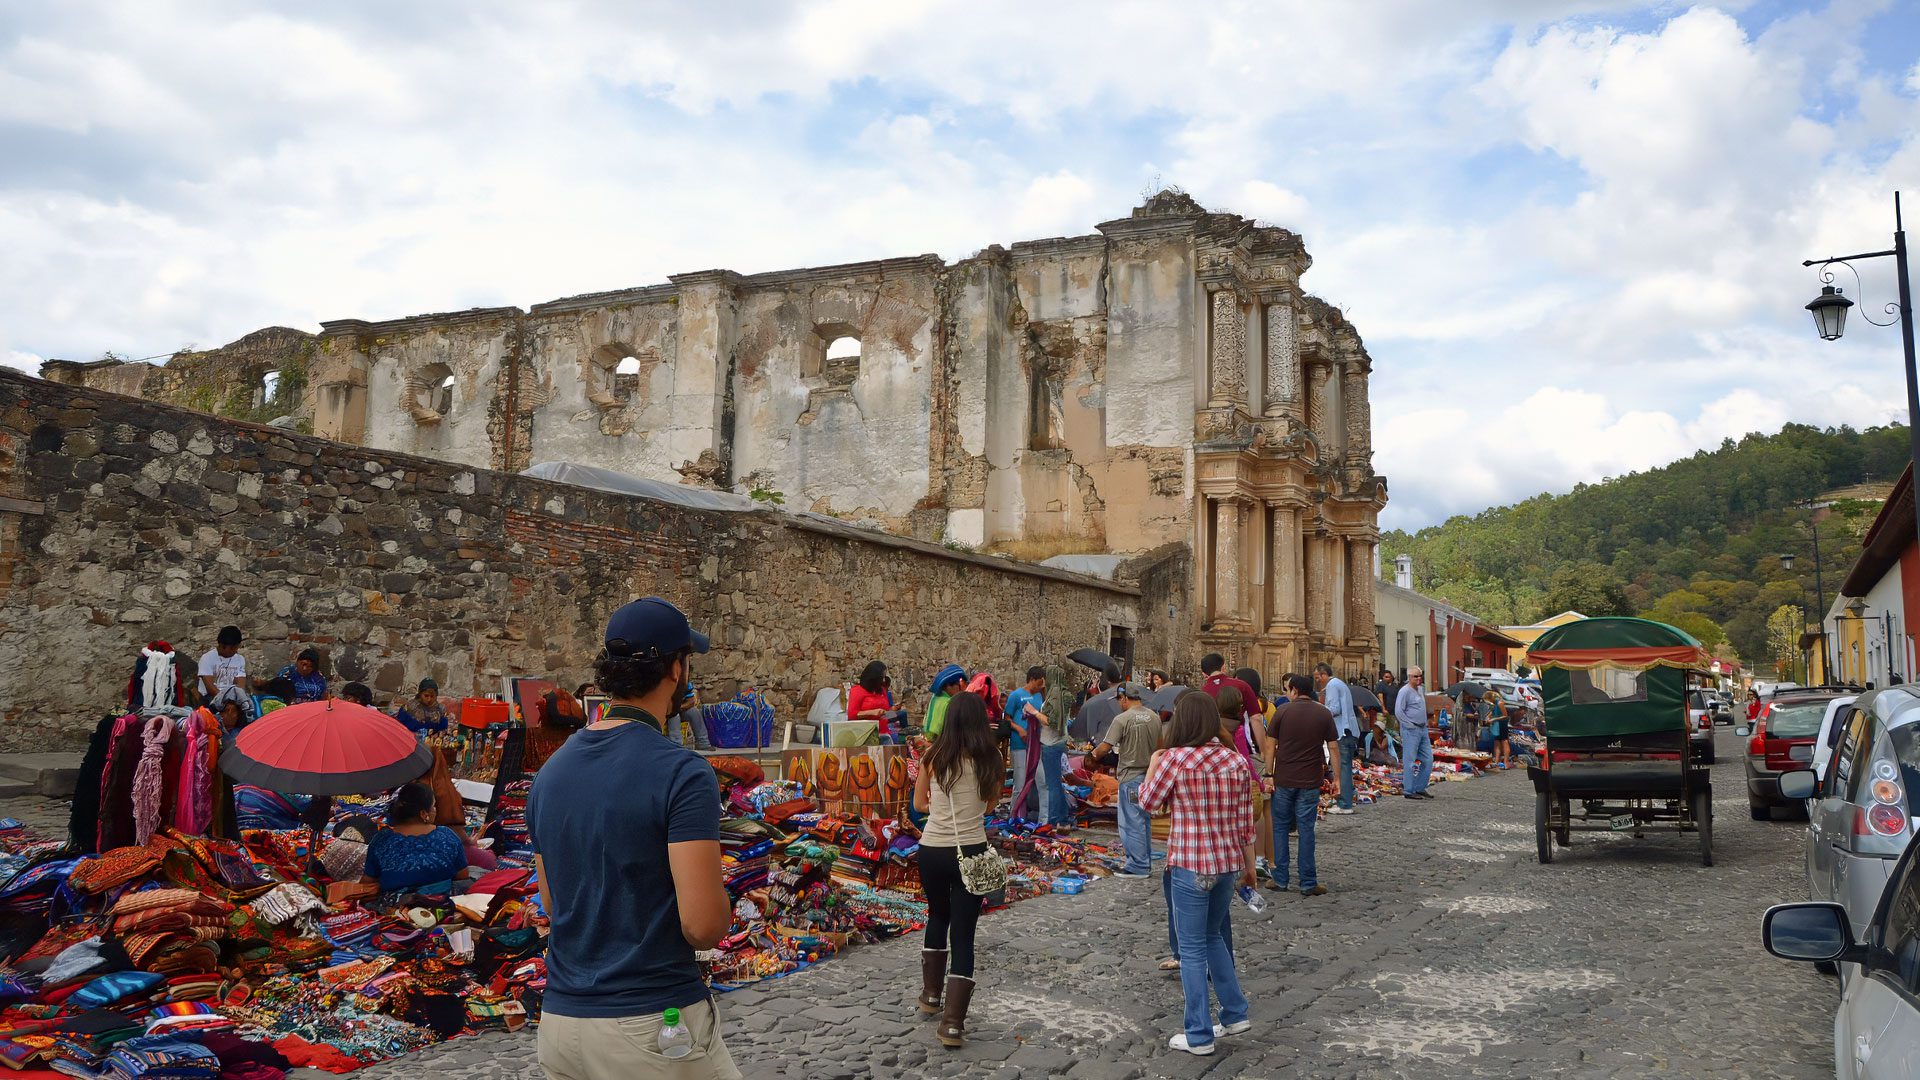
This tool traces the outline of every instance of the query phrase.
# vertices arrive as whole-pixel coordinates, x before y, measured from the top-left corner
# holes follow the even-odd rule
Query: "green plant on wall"
[[[756,486],[748,491],[748,496],[755,501],[776,506],[784,506],[785,498],[784,493],[773,489]]]

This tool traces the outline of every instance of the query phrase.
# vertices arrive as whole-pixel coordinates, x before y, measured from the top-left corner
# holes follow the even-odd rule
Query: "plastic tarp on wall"
[[[1685,730],[1686,724],[1686,694],[1690,673],[1704,667],[1712,659],[1698,641],[1680,629],[1650,620],[1600,616],[1549,629],[1528,651],[1528,661],[1539,669],[1545,708],[1545,731],[1548,736],[1609,736]]]
[[[521,476],[586,487],[613,493],[638,496],[695,509],[738,512],[754,511],[765,507],[747,496],[637,477],[607,469],[567,462],[545,462],[522,471]]]

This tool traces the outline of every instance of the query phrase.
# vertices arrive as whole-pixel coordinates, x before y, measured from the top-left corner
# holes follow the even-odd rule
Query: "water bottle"
[[[670,1059],[686,1058],[694,1049],[693,1038],[689,1029],[681,1024],[680,1010],[676,1008],[669,1008],[664,1011],[662,1026],[659,1033],[659,1048],[662,1055]]]
[[[1237,889],[1237,897],[1254,915],[1263,912],[1267,905],[1266,899],[1256,888],[1242,885]]]

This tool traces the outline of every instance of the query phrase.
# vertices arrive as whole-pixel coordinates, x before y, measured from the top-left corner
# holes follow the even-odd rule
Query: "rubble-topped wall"
[[[0,751],[72,743],[124,698],[126,679],[142,644],[165,638],[189,661],[209,648],[220,625],[239,625],[253,673],[268,676],[303,646],[322,650],[335,688],[351,678],[369,683],[383,701],[430,674],[449,696],[498,690],[503,674],[552,674],[570,686],[586,679],[607,613],[635,595],[661,594],[684,606],[716,644],[696,665],[696,680],[713,698],[747,685],[763,688],[787,718],[802,712],[817,687],[849,681],[870,658],[886,660],[915,708],[931,673],[950,659],[1006,678],[1081,645],[1107,646],[1117,628],[1138,633],[1141,663],[1190,663],[1185,643],[1173,641],[1171,603],[1186,607],[1180,572],[1164,595],[840,525],[773,511],[715,512],[342,443],[0,371]],[[1163,560],[1149,574],[1164,581]]]
[[[540,462],[573,461],[645,477],[750,492],[910,536],[1037,557],[1071,552],[1140,552],[1192,537],[1196,496],[1192,447],[1231,429],[1230,399],[1252,417],[1285,405],[1327,445],[1365,445],[1333,434],[1366,421],[1345,358],[1365,354],[1335,310],[1297,291],[1307,260],[1296,234],[1204,208],[1178,191],[1164,191],[1093,234],[998,245],[951,265],[932,255],[748,275],[718,269],[674,276],[661,285],[571,297],[535,305],[325,324],[317,337],[276,328],[210,353],[181,354],[166,366],[49,362],[48,377],[259,421],[287,411],[316,433],[346,442],[512,472]],[[1341,357],[1339,378],[1324,364],[1306,386],[1294,355],[1296,337],[1311,356]],[[266,368],[282,372],[283,400],[255,401]],[[1232,369],[1221,370],[1209,350],[1230,333]],[[1217,315],[1230,300],[1240,314],[1226,322]]]

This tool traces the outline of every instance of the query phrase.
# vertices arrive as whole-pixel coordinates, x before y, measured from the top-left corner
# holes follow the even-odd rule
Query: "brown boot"
[[[966,1015],[975,986],[974,980],[968,976],[949,975],[946,981],[943,1015],[938,1031],[939,1041],[948,1048],[958,1048],[964,1044]]]
[[[921,1012],[928,1015],[939,1015],[943,1006],[942,991],[943,981],[945,977],[948,954],[947,950],[922,949],[922,989],[917,1003]]]

